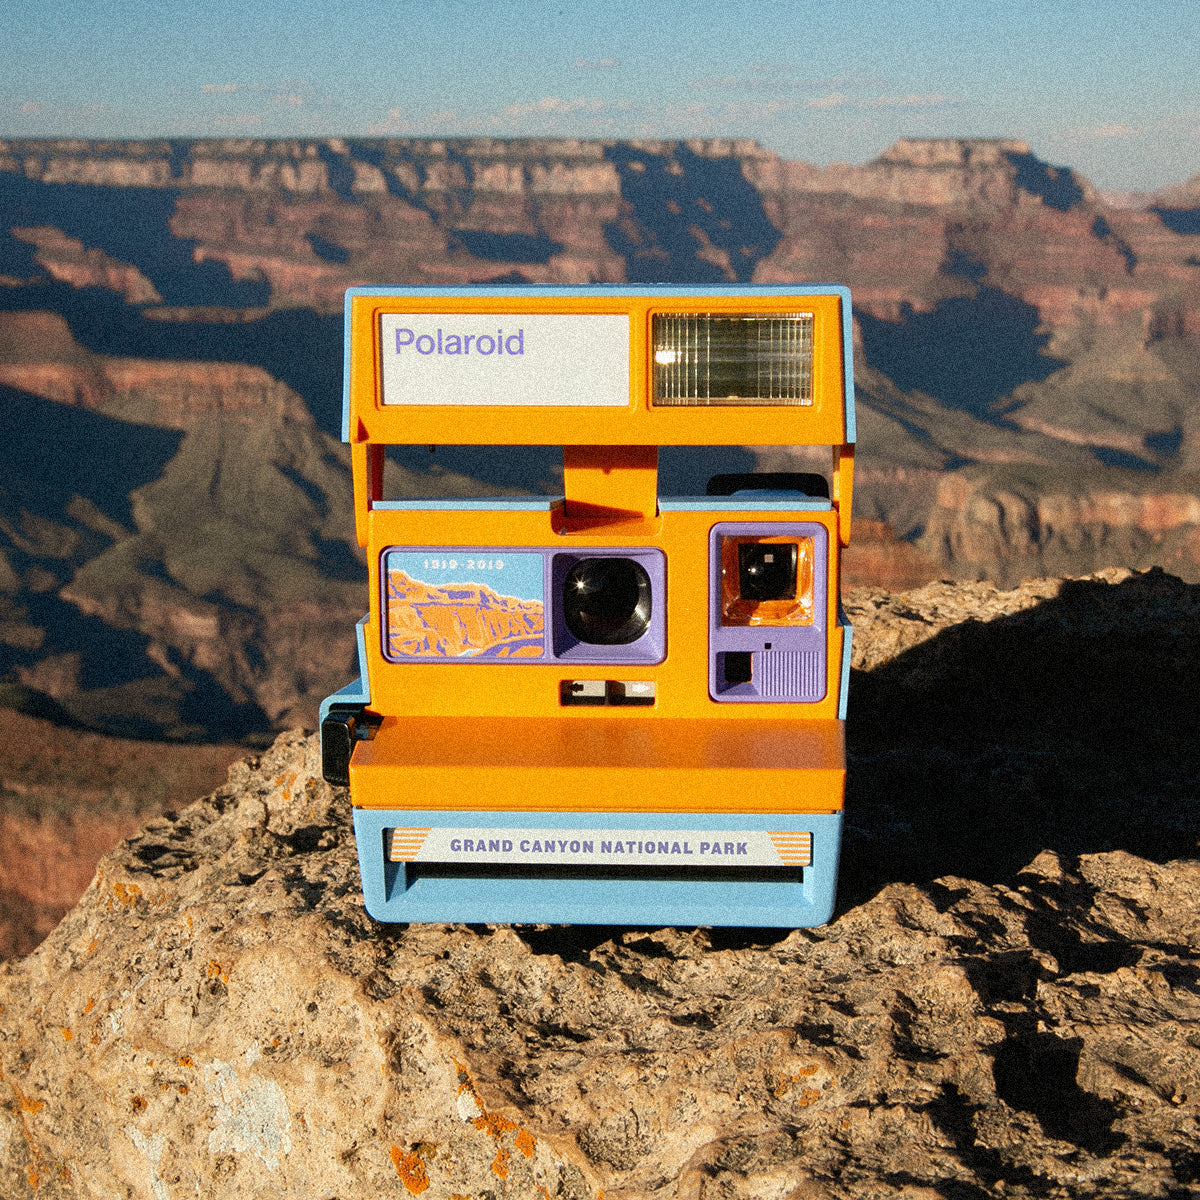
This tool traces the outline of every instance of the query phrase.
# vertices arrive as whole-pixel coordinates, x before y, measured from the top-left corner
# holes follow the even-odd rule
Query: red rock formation
[[[162,298],[150,282],[136,267],[118,261],[96,248],[85,248],[82,241],[68,236],[52,226],[41,226],[34,228],[13,227],[10,231],[15,239],[37,246],[36,260],[54,278],[76,287],[101,287],[117,292],[130,304],[161,303]]]
[[[544,607],[541,602],[500,595],[485,585],[471,584],[430,585],[414,579],[401,570],[388,571],[387,646],[389,656],[521,658],[538,657],[543,653]]]
[[[891,527],[885,522],[860,519],[853,522],[851,545],[844,551],[842,559],[842,580],[845,587],[873,586],[898,591],[914,588],[938,578],[941,571],[938,563],[912,543],[897,539]]]
[[[0,960],[29,953],[78,899],[91,880],[98,858],[142,825],[147,816],[187,803],[196,790],[218,786],[228,767],[244,753],[244,748],[223,745],[179,746],[110,738],[0,708]]]
[[[243,363],[113,358],[94,354],[76,341],[66,321],[59,314],[43,312],[0,312],[0,383],[66,405],[79,406],[161,427],[187,429],[203,414],[235,415],[253,423],[286,417],[309,419],[303,400],[260,367]]]

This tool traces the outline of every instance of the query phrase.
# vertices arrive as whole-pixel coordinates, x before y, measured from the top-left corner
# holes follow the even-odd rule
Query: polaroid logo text
[[[487,356],[498,355],[520,356],[525,354],[524,328],[506,335],[504,329],[497,329],[495,336],[489,333],[475,334],[444,333],[439,327],[435,334],[426,333],[416,334],[412,328],[400,327],[395,330],[396,352],[399,356],[407,347],[423,356],[437,355],[468,356],[474,351],[475,355]]]

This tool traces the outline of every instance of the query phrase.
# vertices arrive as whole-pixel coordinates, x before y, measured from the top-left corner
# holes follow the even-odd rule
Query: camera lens
[[[796,598],[798,547],[796,543],[770,543],[744,542],[738,545],[740,595],[742,599],[753,601],[790,600]]]
[[[600,645],[619,645],[631,643],[643,635],[650,625],[652,605],[651,585],[646,570],[637,562],[628,558],[612,556],[583,559],[572,566],[563,583],[562,595],[563,617],[569,632],[581,642]]]

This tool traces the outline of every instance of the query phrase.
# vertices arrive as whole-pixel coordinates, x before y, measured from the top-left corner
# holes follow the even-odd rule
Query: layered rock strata
[[[842,281],[854,294],[859,447],[856,498],[859,538],[847,561],[848,580],[905,587],[941,576],[1018,583],[1023,577],[1155,565],[1200,580],[1200,522],[1194,505],[1200,440],[1200,245],[1194,180],[1151,196],[1114,199],[1016,139],[904,139],[864,165],[790,163],[747,140],[325,139],[99,142],[72,140],[0,140],[0,202],[14,215],[0,240],[0,401],[10,430],[36,430],[0,486],[0,672],[70,706],[75,717],[111,731],[178,737],[239,737],[307,720],[317,700],[353,674],[352,622],[365,606],[339,424],[343,289],[354,284],[666,282],[688,285]],[[474,458],[469,479],[434,467],[393,474],[389,495],[557,490],[554,468],[518,466]],[[788,469],[789,452],[733,447],[717,469]],[[94,694],[122,663],[120,705]],[[64,446],[97,445],[87,473]]]

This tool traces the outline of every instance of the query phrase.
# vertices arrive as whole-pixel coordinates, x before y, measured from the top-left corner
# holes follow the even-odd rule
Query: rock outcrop
[[[1197,860],[1195,704],[1198,590],[1161,574],[1033,583],[1011,594],[983,585],[936,585],[898,596],[863,590],[848,599],[859,626],[851,730],[852,781],[842,897],[835,921],[821,929],[796,931],[432,926],[378,927],[362,911],[346,794],[321,782],[315,739],[293,732],[230,772],[229,783],[207,799],[154,821],[104,860],[83,900],[36,952],[0,971],[0,1191],[15,1197],[333,1196],[710,1197],[1186,1197],[1200,1185],[1200,864]]]

